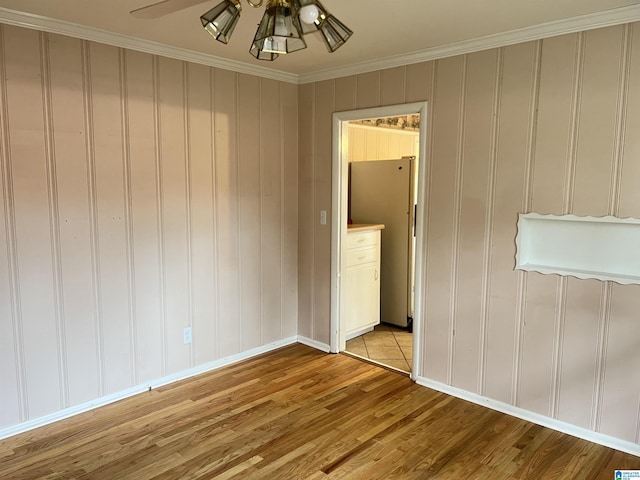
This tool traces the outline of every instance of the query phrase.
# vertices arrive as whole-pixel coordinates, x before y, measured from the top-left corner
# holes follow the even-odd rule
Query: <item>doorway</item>
[[[426,169],[424,163],[426,158],[427,102],[416,103],[334,113],[333,120],[332,236],[332,294],[331,317],[331,350],[335,353],[346,350],[347,336],[345,326],[346,322],[347,256],[344,251],[347,245],[348,227],[349,149],[348,126],[350,122],[356,122],[368,119],[379,119],[393,117],[402,117],[418,115],[420,119],[417,163],[417,207],[415,213],[415,250],[415,274],[412,322],[413,336],[414,340],[411,354],[403,357],[410,360],[411,377],[415,379],[419,375],[422,290],[422,274],[423,270],[422,247],[424,240],[423,228]],[[393,325],[383,325],[377,328],[388,341],[397,336],[408,333],[406,329],[394,331]],[[398,347],[406,346],[406,339],[396,342]]]

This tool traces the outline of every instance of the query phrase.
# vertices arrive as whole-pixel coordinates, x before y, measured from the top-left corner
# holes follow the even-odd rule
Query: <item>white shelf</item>
[[[549,274],[567,275],[583,279],[596,279],[604,281],[612,281],[623,284],[640,284],[640,220],[633,218],[619,218],[611,216],[599,217],[580,217],[573,215],[545,215],[530,213],[519,215],[516,243],[516,269]]]

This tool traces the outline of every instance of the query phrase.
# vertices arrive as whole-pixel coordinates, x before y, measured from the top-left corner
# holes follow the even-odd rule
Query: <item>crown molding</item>
[[[640,20],[640,4],[629,6],[546,23],[449,44],[417,51],[407,54],[388,57],[348,65],[299,75],[298,82],[302,84],[326,80],[402,66],[485,50],[572,33],[628,23]]]
[[[294,84],[304,84],[413,64],[546,38],[566,34],[634,22],[640,20],[640,4],[624,7],[546,23],[426,49],[406,54],[382,58],[298,75],[273,69],[180,48],[152,41],[106,31],[69,22],[0,7],[0,23],[49,32],[167,57]]]
[[[133,50],[223,69],[232,71],[295,84],[298,84],[298,75],[215,56],[139,38],[124,35],[60,20],[28,13],[20,12],[0,7],[0,23],[44,31],[50,33],[59,34]]]

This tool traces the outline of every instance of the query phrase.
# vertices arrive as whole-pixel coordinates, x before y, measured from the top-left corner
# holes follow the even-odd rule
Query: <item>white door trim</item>
[[[344,260],[341,247],[346,243],[347,226],[348,139],[346,133],[345,123],[354,120],[416,114],[420,115],[418,170],[417,212],[416,225],[416,247],[415,262],[416,266],[415,291],[415,308],[413,324],[414,339],[413,346],[413,361],[411,378],[415,379],[423,373],[420,371],[422,346],[423,279],[424,273],[423,254],[425,242],[425,230],[424,219],[426,195],[427,125],[427,102],[420,102],[340,112],[333,113],[332,161],[331,272],[331,352],[337,353],[345,348],[345,339],[341,321],[344,311],[342,299],[344,295],[344,285],[341,280],[344,269]]]

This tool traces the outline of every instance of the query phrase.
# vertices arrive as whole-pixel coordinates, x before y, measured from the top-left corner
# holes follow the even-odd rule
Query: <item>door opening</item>
[[[404,333],[405,339],[396,343],[399,348],[404,344],[406,354],[408,330],[413,330],[412,351],[403,358],[409,361],[412,379],[419,375],[421,345],[422,259],[425,178],[427,103],[422,102],[409,104],[335,113],[333,119],[332,279],[331,338],[331,352],[346,351],[347,340],[372,330],[384,332],[387,343]],[[382,161],[380,157],[388,156],[394,149],[373,147],[378,157],[369,162],[354,162],[352,175],[358,174],[357,181],[349,182],[349,160],[363,160],[363,155],[348,127],[365,123],[379,124],[391,117],[402,122],[419,120],[417,147],[402,159]],[[376,318],[354,325],[355,312],[362,309],[366,315],[371,315],[371,301],[375,302],[375,281],[386,274],[380,282],[386,289],[383,293],[382,326],[373,329]],[[387,235],[386,247],[396,246],[392,251],[387,248],[381,264],[376,262],[376,234],[380,239],[380,231]],[[387,200],[378,195],[371,196],[372,188],[390,196]],[[366,299],[362,305],[353,306],[360,297]],[[382,218],[389,224],[389,231],[385,233]],[[349,228],[349,220],[358,224],[358,228]],[[393,274],[402,282],[390,281]],[[389,204],[399,199],[395,208]],[[389,365],[404,370],[400,365]],[[386,340],[374,340],[383,344]],[[349,192],[350,184],[354,190]]]

